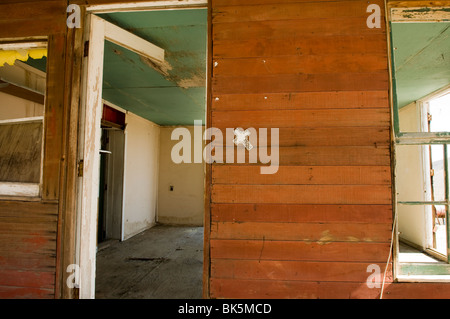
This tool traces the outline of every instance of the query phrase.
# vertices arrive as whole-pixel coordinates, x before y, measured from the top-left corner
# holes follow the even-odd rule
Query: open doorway
[[[84,96],[85,109],[80,157],[83,163],[80,198],[79,260],[81,277],[80,296],[84,298],[198,298],[202,295],[203,222],[204,214],[205,168],[204,163],[179,165],[171,161],[171,149],[176,142],[171,139],[172,131],[180,127],[194,131],[194,121],[200,121],[204,127],[206,119],[207,9],[202,7],[162,8],[94,13],[89,14],[90,25],[88,55],[85,67],[86,78]],[[181,279],[171,283],[171,291],[159,289],[166,280],[164,276],[175,278],[176,272],[191,280],[191,286]],[[105,103],[108,110],[122,120],[116,122],[105,119]],[[147,292],[139,290],[139,295],[132,295],[144,279],[148,279]]]
[[[125,113],[104,103],[101,127],[100,173],[99,188],[98,230],[98,242],[99,244],[108,240],[122,240],[123,191],[124,179],[125,139]]]

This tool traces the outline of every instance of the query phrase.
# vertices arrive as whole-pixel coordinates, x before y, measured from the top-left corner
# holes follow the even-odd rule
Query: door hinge
[[[433,117],[432,118],[432,114],[428,113],[427,112],[427,116],[428,122],[431,122]]]
[[[436,170],[432,169],[430,171],[430,176],[433,177],[435,176],[435,171]]]
[[[82,160],[81,159],[78,163],[78,177],[83,177],[84,169],[84,161]]]
[[[84,46],[84,57],[88,57],[89,51],[89,41],[85,41]]]

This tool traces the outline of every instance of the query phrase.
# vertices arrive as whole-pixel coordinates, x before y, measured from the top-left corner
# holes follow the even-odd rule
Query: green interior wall
[[[446,22],[438,23],[392,23],[392,37],[395,72],[395,89],[397,104],[399,108],[403,107],[440,89],[450,84],[450,23]]]

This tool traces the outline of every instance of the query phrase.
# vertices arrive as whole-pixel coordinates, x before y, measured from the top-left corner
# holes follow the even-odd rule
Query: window
[[[450,279],[449,235],[450,231],[448,222],[450,202],[449,189],[450,113],[450,71],[448,37],[450,33],[450,23],[442,21],[442,16],[447,14],[448,9],[426,10],[414,8],[407,9],[393,8],[390,15],[393,85],[394,119],[395,182],[396,198],[397,245],[395,262],[397,279],[401,281],[441,281]]]
[[[446,276],[450,274],[448,249],[449,245],[449,228],[448,224],[449,200],[449,152],[450,136],[444,134],[450,130],[450,89],[440,97],[431,97],[417,102],[411,107],[399,111],[399,119],[407,119],[413,113],[420,115],[422,120],[418,122],[424,131],[417,133],[400,133],[396,143],[397,163],[396,167],[397,203],[397,208],[399,228],[399,265],[398,270],[400,278],[439,276]]]
[[[47,50],[45,42],[21,43],[17,44],[11,43],[4,44],[0,43],[0,196],[39,197],[40,189],[42,175],[44,106],[46,79],[45,71]]]

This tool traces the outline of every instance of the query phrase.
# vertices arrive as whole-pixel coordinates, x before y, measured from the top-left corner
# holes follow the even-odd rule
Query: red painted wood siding
[[[56,250],[56,240],[58,212],[58,205],[27,202],[13,202],[1,201],[0,206],[0,299],[11,298],[54,298],[55,294]]]
[[[212,82],[212,128],[280,128],[280,169],[276,175],[260,175],[259,165],[214,164],[212,170],[210,255],[210,298],[379,298],[381,289],[370,289],[366,283],[369,276],[368,267],[374,263],[384,272],[389,254],[392,226],[389,82],[387,44],[383,1],[370,1],[382,8],[382,29],[371,29],[366,26],[368,1],[235,0],[212,0],[213,77]],[[384,298],[448,298],[450,289],[444,284],[394,284],[390,264]]]

